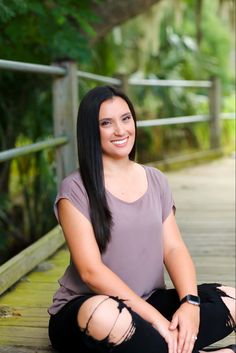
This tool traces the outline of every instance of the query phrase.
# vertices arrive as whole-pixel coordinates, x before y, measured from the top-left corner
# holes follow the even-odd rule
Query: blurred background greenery
[[[0,53],[1,59],[44,64],[50,64],[59,60],[74,59],[77,63],[80,70],[108,76],[127,75],[138,78],[180,79],[191,80],[209,80],[213,75],[220,78],[222,89],[221,112],[235,112],[235,0],[154,0],[150,1],[132,0],[57,0],[0,0]],[[52,211],[53,204],[56,193],[56,180],[54,150],[46,150],[41,152],[0,164],[0,264],[33,242],[57,224]],[[0,77],[0,150],[5,150],[45,139],[53,136],[51,79],[44,76],[6,71],[2,71]],[[151,119],[209,113],[207,92],[204,88],[158,87],[137,87],[131,86],[128,92],[136,108],[139,120]],[[199,123],[145,128],[139,129],[138,150],[139,161],[143,163],[161,160],[167,157],[182,153],[209,149],[209,123]],[[235,120],[224,120],[222,127],[222,145],[230,151],[235,148]],[[95,82],[79,79],[79,91],[81,96],[90,88],[94,86]]]

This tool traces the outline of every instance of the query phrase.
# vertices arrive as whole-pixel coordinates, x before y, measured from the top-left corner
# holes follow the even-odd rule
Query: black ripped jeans
[[[166,343],[162,336],[147,322],[125,305],[125,301],[112,297],[111,298],[117,301],[117,306],[119,313],[126,307],[132,315],[132,324],[129,328],[126,338],[119,344],[112,344],[107,337],[100,341],[95,339],[89,335],[87,330],[80,330],[77,323],[77,314],[81,306],[92,295],[86,295],[77,298],[68,303],[55,315],[51,316],[49,323],[49,337],[53,347],[56,351],[66,353],[137,353],[168,353],[168,348]],[[214,343],[222,339],[231,333],[235,328],[235,323],[221,297],[227,296],[224,292],[220,290],[220,284],[203,284],[198,286],[198,294],[201,298],[200,313],[200,326],[198,335],[193,352],[196,353],[201,349]],[[179,299],[175,289],[161,289],[154,292],[147,301],[152,305],[170,321],[172,317],[179,306]]]

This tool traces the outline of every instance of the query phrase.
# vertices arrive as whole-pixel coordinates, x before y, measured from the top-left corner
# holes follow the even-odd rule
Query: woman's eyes
[[[126,116],[121,119],[124,121],[130,120],[132,117],[129,115]]]
[[[100,126],[105,127],[112,125],[112,120],[109,119],[105,120],[106,119],[102,120],[99,122]],[[123,123],[130,121],[128,120],[132,119],[132,116],[130,115],[126,115],[128,116],[125,116],[121,118],[122,122],[125,122]]]
[[[107,126],[111,124],[111,121],[109,120],[103,120],[100,122],[100,126]]]

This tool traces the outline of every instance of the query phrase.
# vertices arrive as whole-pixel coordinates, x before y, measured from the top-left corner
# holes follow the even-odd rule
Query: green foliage
[[[11,162],[0,163],[0,188],[2,196],[0,200],[0,228],[2,251],[0,249],[0,262],[6,260],[7,256],[11,256],[50,230],[55,221],[54,217],[49,217],[46,211],[47,207],[52,208],[52,200],[56,193],[54,163],[51,154],[45,151],[40,154],[19,158]],[[24,74],[11,75],[5,73],[1,75],[0,86],[5,87],[5,91],[2,90],[4,98],[0,100],[0,112],[1,116],[0,129],[0,133],[1,137],[0,141],[1,149],[7,149],[35,142],[51,136],[52,132],[51,101],[52,97],[48,90],[49,83],[44,79],[32,81],[31,77],[27,78]]]
[[[20,14],[18,15],[24,14],[27,8],[27,5],[25,0],[8,0],[7,3],[3,0],[1,0],[0,3],[0,21],[3,23],[5,23],[13,18],[17,15]]]
[[[236,143],[235,139],[236,135],[235,133],[236,129],[235,123],[235,119],[233,120],[224,120],[222,124],[222,143],[223,145],[228,147],[229,150],[235,150]],[[226,113],[231,113],[236,110],[235,109],[236,105],[235,99],[236,100],[235,92],[232,92],[230,95],[226,96],[223,102],[223,111]]]
[[[167,0],[159,4],[146,14],[129,21],[117,30],[121,39],[112,44],[112,52],[114,56],[120,55],[115,69],[129,74],[133,72],[136,77],[145,77],[165,79],[208,80],[213,76],[217,76],[221,79],[222,91],[222,111],[225,111],[225,101],[230,94],[235,91],[234,86],[235,79],[232,58],[233,42],[234,36],[228,19],[219,12],[220,1],[203,0],[202,14],[197,14],[201,20],[198,25],[201,32],[200,43],[197,38],[197,27],[196,0],[180,0],[178,9],[175,1]],[[129,92],[137,109],[139,119],[161,118],[209,113],[208,100],[208,93],[206,89],[172,88],[155,87],[155,88],[132,87]],[[140,144],[142,160],[162,159],[166,154],[171,154],[180,150],[209,149],[209,128],[207,123],[195,123],[188,125],[174,125],[159,129],[150,128],[146,131],[140,134]],[[225,121],[223,133],[231,139],[223,138],[223,142],[233,145],[234,133],[232,122]],[[231,106],[231,112],[235,111],[235,107]]]
[[[92,24],[100,20],[91,9],[91,4],[97,2],[85,0],[60,0],[56,2],[51,0],[0,0],[0,51],[2,59],[45,64],[49,64],[55,60],[69,58],[81,62],[90,62],[91,52],[89,48],[89,41],[95,34],[92,28]],[[47,209],[52,210],[52,201],[56,194],[55,175],[55,167],[51,152],[42,152],[28,157],[20,158],[12,162],[0,163],[0,188],[1,192],[0,207],[0,262],[6,260],[6,256],[12,255],[44,234],[56,223],[53,213],[48,217]],[[21,144],[31,143],[53,136],[51,83],[51,79],[42,75],[34,75],[25,73],[2,71],[0,78],[0,89],[1,93],[0,106],[0,150],[7,150]],[[12,252],[7,255],[7,247]]]
[[[56,218],[48,216],[53,207],[56,191],[55,167],[54,162],[55,157],[51,150],[41,152],[16,159],[11,164],[11,173],[9,194],[2,193],[0,204],[0,263],[2,263],[19,252],[22,249],[31,244],[48,231],[52,229],[56,224]],[[21,144],[32,143],[32,141],[19,138],[17,145]]]
[[[59,58],[69,57],[71,59],[84,61],[89,59],[90,53],[88,46],[88,40],[95,35],[92,24],[100,20],[91,9],[91,1],[83,0],[78,1],[74,0],[62,0],[55,2],[51,0],[42,0],[44,1],[32,0],[28,1],[24,0],[18,1],[13,0],[5,2],[0,1],[0,27],[1,33],[0,46],[1,56],[5,59],[32,62],[49,63]]]

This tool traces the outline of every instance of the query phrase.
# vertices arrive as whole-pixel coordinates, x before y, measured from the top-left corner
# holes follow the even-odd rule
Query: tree
[[[11,59],[15,58],[19,60],[30,61],[35,61],[41,54],[41,58],[40,62],[55,58],[68,56],[75,59],[84,60],[89,56],[89,46],[106,35],[109,30],[115,26],[145,11],[160,0],[82,0],[78,1],[74,0],[60,1],[46,0],[41,1],[33,0],[29,1],[25,0],[11,0],[4,2],[4,0],[0,0],[0,30],[1,34],[0,47],[2,57],[7,59]],[[1,50],[6,47],[7,43],[7,50]]]
[[[114,1],[108,0],[104,0],[104,1],[93,4],[91,8],[98,16],[100,20],[92,25],[96,33],[95,37],[92,39],[92,43],[97,41],[103,37],[113,28],[118,25],[120,25],[126,21],[148,10],[153,5],[161,1],[162,0],[118,0],[120,1],[112,0]]]

